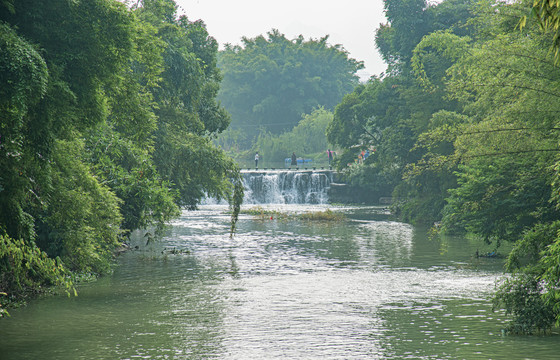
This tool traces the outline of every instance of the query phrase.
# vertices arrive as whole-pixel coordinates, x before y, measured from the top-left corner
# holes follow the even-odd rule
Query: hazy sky
[[[206,23],[210,35],[216,38],[222,48],[225,43],[238,44],[243,36],[251,38],[268,32],[275,27],[288,38],[292,39],[302,34],[305,39],[322,37],[329,34],[329,44],[341,44],[350,53],[350,57],[364,62],[366,68],[358,74],[365,80],[371,75],[378,75],[386,70],[386,66],[375,48],[375,31],[381,23],[385,23],[382,0],[277,0],[175,0],[190,21],[201,19]]]

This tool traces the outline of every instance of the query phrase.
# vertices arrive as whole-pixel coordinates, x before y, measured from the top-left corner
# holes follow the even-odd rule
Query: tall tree
[[[414,145],[419,136],[433,126],[432,115],[442,111],[458,111],[458,101],[447,98],[444,85],[447,70],[458,58],[451,56],[440,56],[436,43],[424,46],[422,62],[426,67],[418,70],[413,50],[423,42],[422,38],[433,31],[443,29],[449,34],[469,33],[464,26],[473,15],[469,6],[471,1],[447,1],[431,6],[422,1],[386,0],[385,6],[389,22],[378,30],[375,43],[389,65],[389,73],[381,79],[373,79],[368,84],[359,86],[336,107],[333,121],[328,129],[328,140],[346,149],[345,155],[340,158],[339,169],[343,169],[348,163],[353,164],[361,149],[377,150],[363,165],[346,170],[348,181],[366,190],[371,189],[373,199],[392,194],[396,197],[415,201],[399,202],[395,209],[407,220],[436,221],[444,203],[442,189],[454,185],[453,175],[447,171],[422,178],[418,177],[403,183],[402,177],[408,166],[421,158],[425,150]],[[415,71],[423,71],[424,78],[418,78]]]
[[[191,22],[185,16],[177,17],[175,1],[169,0],[143,0],[137,10],[138,16],[157,29],[158,35],[164,43],[162,81],[150,90],[154,93],[155,110],[158,120],[154,140],[155,151],[153,157],[159,173],[172,184],[173,189],[178,193],[177,204],[193,209],[205,195],[221,198],[231,199],[233,195],[232,178],[234,182],[240,182],[240,175],[234,162],[222,151],[214,146],[210,140],[228,126],[230,121],[229,115],[216,99],[221,76],[216,66],[218,49],[216,40],[208,35],[205,25],[200,21]]]
[[[437,33],[429,35],[423,41],[444,54],[460,57],[447,71],[446,92],[462,104],[462,114],[447,113],[440,123],[422,136],[421,143],[430,150],[421,162],[425,169],[439,169],[456,165],[457,186],[449,191],[446,205],[443,211],[442,230],[462,230],[498,246],[503,241],[512,241],[514,245],[507,261],[507,269],[514,272],[514,276],[503,281],[495,297],[495,305],[504,307],[514,317],[508,328],[516,333],[529,333],[550,328],[560,317],[556,272],[558,264],[556,257],[558,245],[557,180],[559,128],[557,117],[560,80],[558,69],[554,65],[554,58],[548,49],[549,34],[541,33],[533,23],[521,33],[517,27],[518,21],[528,8],[522,3],[503,4],[488,1],[479,3],[476,17],[473,22],[477,30],[474,40]],[[438,149],[441,144],[451,145],[444,154]],[[424,51],[419,47],[416,54],[420,54]]]
[[[472,16],[472,7],[474,0],[447,0],[435,5],[430,5],[426,0],[384,0],[384,6],[388,23],[380,26],[376,33],[375,42],[378,49],[389,66],[389,72],[403,73],[409,70],[411,57],[414,49],[424,36],[439,30],[448,30],[459,35],[468,35],[471,31],[468,25],[468,21]]]
[[[0,266],[2,288],[16,294],[22,294],[30,287],[63,282],[66,275],[60,262],[49,269],[46,253],[53,258],[60,256],[68,268],[79,271],[104,272],[112,257],[112,251],[119,243],[121,216],[119,210],[119,201],[106,185],[94,176],[83,146],[84,131],[105,121],[108,112],[105,88],[118,79],[119,72],[126,68],[132,47],[132,18],[124,5],[114,1],[103,0],[87,2],[54,1],[37,3],[24,0],[16,3],[2,3],[0,14],[1,60],[0,83],[0,117],[1,121],[0,170],[0,230],[3,236]],[[18,262],[24,259],[27,265],[23,268]]]
[[[233,200],[235,220],[242,197],[239,172],[232,161],[210,143],[210,138],[227,127],[230,119],[216,101],[220,78],[216,65],[217,46],[201,22],[192,22],[176,16],[176,4],[171,0],[140,1],[132,9],[117,0],[57,0],[37,3],[30,0],[0,2],[0,167],[0,289],[16,295],[45,284],[61,283],[70,286],[65,268],[82,272],[103,273],[109,269],[115,248],[123,241],[123,235],[135,229],[155,228],[160,231],[167,221],[179,213],[179,206],[195,206],[205,192]]]

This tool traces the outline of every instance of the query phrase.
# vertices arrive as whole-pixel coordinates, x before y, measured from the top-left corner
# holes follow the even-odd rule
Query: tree
[[[552,2],[540,0],[534,0],[531,9],[531,17],[535,17],[537,19],[542,30],[552,33],[551,48],[555,51],[554,55],[555,63],[560,62],[560,28],[559,5],[557,2]],[[528,17],[529,16],[525,15],[520,18],[520,27],[523,28],[527,25]]]
[[[339,45],[329,45],[328,36],[318,39],[304,40],[303,35],[291,41],[277,30],[273,30],[265,35],[250,39],[244,37],[242,46],[228,46],[220,53],[218,66],[223,70],[224,78],[219,97],[225,107],[232,115],[232,129],[241,128],[253,138],[259,133],[261,128],[274,134],[279,134],[296,126],[302,114],[309,113],[315,108],[322,106],[329,110],[335,106],[345,93],[349,93],[358,82],[356,71],[364,67],[362,63],[348,57],[348,52]]]
[[[130,26],[132,21],[124,5],[110,1],[100,1],[69,3],[62,0],[39,5],[26,1],[19,1],[14,7],[12,12],[4,13],[4,20],[17,27],[17,33],[39,44],[45,77],[41,80],[36,70],[30,73],[35,81],[43,84],[41,96],[30,107],[26,104],[14,104],[13,108],[20,110],[20,126],[15,127],[21,148],[18,170],[7,168],[6,174],[17,174],[26,181],[20,181],[20,189],[33,196],[17,197],[18,190],[6,186],[4,196],[18,203],[22,217],[19,225],[4,221],[8,234],[16,239],[23,238],[31,245],[36,236],[42,240],[38,242],[46,251],[54,243],[69,234],[60,229],[54,236],[56,224],[52,220],[55,213],[64,209],[56,207],[56,202],[64,191],[74,191],[78,194],[86,194],[92,189],[65,187],[55,181],[61,169],[59,164],[64,163],[66,167],[78,169],[84,179],[90,173],[83,165],[84,158],[68,158],[59,146],[65,141],[71,142],[80,137],[80,132],[104,121],[107,111],[103,87],[117,80],[118,73],[127,63],[131,48],[131,37]],[[121,223],[118,207],[108,206],[109,212],[98,225],[92,236],[98,236],[101,241],[115,242],[115,234],[102,233],[101,228]],[[55,13],[65,13],[64,21],[54,24]],[[91,227],[84,217],[75,227]],[[24,235],[20,230],[23,224],[29,229]],[[71,257],[73,252],[69,247],[65,254]],[[97,253],[93,252],[87,256],[96,257]],[[105,185],[100,185],[102,191],[106,190]],[[15,79],[4,79],[9,83]]]
[[[514,277],[503,282],[495,296],[495,306],[503,306],[514,318],[510,325],[510,331],[528,333],[547,330],[560,319],[558,287],[559,252],[558,227],[558,163],[560,74],[548,46],[553,35],[543,32],[533,23],[525,23],[524,32],[518,31],[519,19],[527,13],[528,6],[521,2],[510,3],[483,1],[469,8],[465,2],[443,2],[435,6],[422,6],[421,2],[391,1],[385,3],[390,24],[384,25],[377,34],[377,45],[391,66],[389,74],[380,81],[357,89],[339,104],[329,129],[329,139],[346,147],[350,154],[358,146],[376,146],[376,157],[346,171],[351,180],[375,193],[379,189],[372,183],[363,183],[366,178],[384,181],[380,175],[392,170],[396,173],[391,186],[396,203],[392,208],[405,220],[441,221],[440,232],[461,231],[497,247],[506,240],[514,245],[506,263]],[[463,16],[446,23],[444,14],[449,14],[456,5]],[[422,33],[419,37],[406,36],[414,26]]]
[[[426,154],[427,149],[416,145],[421,135],[434,127],[433,115],[460,111],[458,100],[448,98],[445,85],[447,69],[460,57],[462,49],[457,47],[455,54],[449,53],[446,47],[435,40],[428,42],[434,32],[457,38],[472,32],[465,26],[472,17],[471,1],[445,1],[433,6],[421,1],[386,0],[385,5],[388,23],[380,27],[376,35],[376,45],[389,65],[389,73],[380,79],[372,79],[367,84],[358,86],[352,94],[346,96],[335,109],[333,122],[328,127],[328,137],[330,141],[346,149],[338,165],[342,171],[347,163],[353,164],[362,149],[376,149],[375,157],[370,157],[363,165],[345,170],[348,181],[364,190],[369,189],[376,194],[373,198],[393,195],[397,200],[393,209],[406,220],[431,222],[439,220],[444,202],[445,190],[455,184],[454,175],[447,169],[417,176],[410,176],[408,169]]]
[[[8,5],[8,11],[0,11],[0,69],[0,111],[1,117],[0,178],[0,231],[4,239],[0,267],[0,271],[8,276],[2,278],[2,285],[7,285],[6,291],[19,296],[45,285],[61,283],[71,287],[66,268],[78,271],[94,271],[100,273],[107,270],[114,249],[120,242],[120,222],[119,201],[106,185],[93,176],[91,168],[83,155],[83,131],[105,121],[107,114],[105,87],[118,80],[118,73],[126,66],[131,50],[131,19],[125,5],[111,1],[74,2],[56,1],[38,4],[23,0],[16,3],[3,2],[0,6]],[[53,258],[60,256],[62,260],[48,261],[47,254]],[[23,265],[33,273],[21,271]]]
[[[33,169],[36,165],[30,146],[44,146],[40,143],[34,143],[31,139],[30,128],[29,111],[41,101],[47,91],[48,73],[45,61],[34,47],[22,38],[10,27],[6,24],[0,23],[0,84],[0,111],[2,115],[2,121],[0,125],[0,168],[4,170],[0,176],[0,222],[10,237],[31,240],[34,231],[30,216],[26,209],[29,200],[27,195],[33,187],[33,179],[28,176],[28,169]]]
[[[435,5],[429,5],[425,0],[385,0],[384,6],[388,23],[381,26],[376,32],[375,43],[382,56],[389,66],[389,73],[394,71],[396,75],[401,72],[408,72],[414,49],[424,36],[436,31],[448,30],[455,34],[462,36],[468,35],[471,31],[467,24],[469,19],[473,16],[472,10],[473,0],[447,0]]]
[[[202,23],[176,17],[176,4],[171,0],[146,0],[130,8],[116,0],[69,1],[59,0],[36,3],[29,0],[0,2],[0,211],[0,285],[3,291],[20,296],[28,291],[35,291],[43,285],[62,284],[71,287],[67,271],[103,273],[109,270],[115,249],[125,240],[125,235],[136,229],[162,230],[165,223],[178,214],[180,205],[194,206],[206,192],[228,198],[233,204],[232,231],[242,199],[239,171],[229,158],[209,142],[211,138],[227,127],[230,118],[216,100],[220,76],[216,64],[217,47]]]
[[[462,105],[461,114],[447,114],[448,119],[421,136],[419,144],[430,150],[418,164],[422,169],[419,173],[445,168],[452,169],[456,166],[457,186],[449,191],[444,210],[441,229],[445,231],[463,230],[498,247],[503,240],[515,243],[507,261],[507,268],[514,275],[501,283],[494,300],[496,306],[503,306],[514,318],[508,327],[510,331],[518,333],[532,333],[549,329],[560,317],[557,295],[556,260],[558,236],[558,216],[556,207],[557,175],[555,171],[558,155],[558,140],[557,101],[560,87],[558,71],[546,46],[548,35],[542,33],[534,26],[528,26],[523,33],[519,32],[516,21],[525,11],[523,3],[499,4],[491,2],[481,2],[477,11],[478,15],[473,23],[478,30],[473,40],[439,33],[430,35],[422,40],[434,50],[454,56],[460,55],[446,73],[445,91]],[[417,47],[417,54],[423,53],[422,47]],[[465,51],[456,52],[459,47]]]
[[[154,140],[154,151],[153,158],[159,174],[169,182],[178,195],[176,200],[178,205],[194,208],[206,194],[218,198],[233,199],[234,183],[240,181],[240,175],[236,165],[224,152],[213,145],[210,140],[229,125],[230,118],[224,108],[220,106],[216,99],[221,77],[216,65],[217,61],[217,41],[208,35],[205,25],[201,21],[191,22],[185,17],[177,17],[175,3],[170,0],[145,0],[137,10],[138,16],[154,26],[164,44],[162,80],[157,87],[150,88],[154,96],[155,107],[154,112],[158,119]]]
[[[425,0],[385,0],[384,5],[385,13],[390,26],[384,26],[379,29],[376,35],[376,42],[385,60],[391,65],[395,65],[399,63],[403,65],[409,61],[414,47],[419,43],[423,36],[429,33],[432,29],[430,12],[426,11],[428,7]]]
[[[327,126],[332,119],[332,113],[322,108],[313,110],[310,114],[303,115],[301,121],[291,131],[278,135],[274,135],[270,133],[261,133],[258,138],[251,153],[251,156],[256,150],[265,159],[280,162],[291,155],[292,152],[310,158],[314,158],[320,161],[326,161],[326,151],[329,147],[325,133]]]
[[[365,141],[365,138],[369,137],[369,141],[375,141],[378,136],[377,129],[373,128],[367,123],[378,119],[382,115],[376,106],[376,101],[382,91],[389,91],[379,79],[373,78],[366,84],[361,84],[356,87],[353,92],[345,96],[335,109],[333,121],[328,126],[327,131],[327,135],[329,142],[347,148]],[[371,127],[368,130],[367,126]]]

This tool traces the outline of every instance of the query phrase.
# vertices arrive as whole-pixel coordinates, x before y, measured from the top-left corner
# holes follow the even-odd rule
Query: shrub
[[[555,318],[552,307],[546,303],[542,296],[544,289],[543,285],[536,276],[525,274],[517,274],[509,278],[502,279],[494,298],[494,308],[503,306],[507,315],[512,315],[513,319],[506,329],[513,334],[532,334],[536,332],[545,332],[551,329],[555,322]]]
[[[55,259],[49,258],[46,253],[41,250],[33,244],[29,244],[22,240],[15,240],[6,235],[0,235],[0,290],[2,290],[2,295],[10,295],[10,297],[22,298],[27,294],[41,292],[44,286],[62,286],[68,294],[76,292],[74,288],[68,272],[63,265],[59,258]],[[0,318],[7,313],[2,308],[2,301],[0,301]]]

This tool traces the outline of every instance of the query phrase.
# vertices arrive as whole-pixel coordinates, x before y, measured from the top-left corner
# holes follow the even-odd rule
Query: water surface
[[[236,236],[231,240],[228,235],[229,219],[224,206],[205,206],[199,211],[183,213],[162,241],[146,246],[140,233],[135,240],[140,249],[123,254],[113,275],[79,287],[79,297],[48,297],[32,302],[29,306],[11,311],[13,317],[0,321],[0,359],[557,359],[560,349],[557,335],[529,337],[502,336],[504,314],[492,311],[489,299],[502,272],[502,259],[473,259],[477,247],[482,252],[489,250],[463,239],[428,240],[425,229],[394,221],[381,207],[357,207],[335,208],[348,216],[348,220],[340,223],[309,222],[296,220],[255,220],[252,216],[242,215]],[[269,207],[293,213],[325,209],[328,205],[270,205]]]

